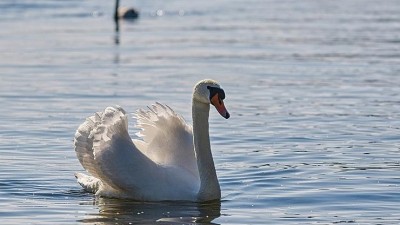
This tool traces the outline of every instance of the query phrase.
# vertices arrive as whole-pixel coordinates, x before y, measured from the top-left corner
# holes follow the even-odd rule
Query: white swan
[[[85,122],[78,127],[74,141],[76,154],[81,164],[91,176],[80,173],[75,174],[79,184],[86,190],[100,196],[123,198],[127,198],[144,201],[183,200],[199,202],[220,199],[221,194],[212,156],[210,145],[208,120],[210,104],[214,105],[220,114],[226,119],[230,116],[225,107],[223,101],[225,94],[222,88],[214,80],[202,80],[195,85],[193,93],[192,104],[193,128],[184,121],[184,119],[167,106],[156,102],[148,111],[140,110],[136,111],[137,125],[141,130],[138,134],[143,140],[131,139],[127,130],[127,115],[121,107],[109,107],[93,116],[87,118]]]

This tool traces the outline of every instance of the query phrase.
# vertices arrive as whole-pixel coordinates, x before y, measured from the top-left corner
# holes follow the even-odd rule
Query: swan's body
[[[135,199],[145,201],[179,200],[198,201],[205,201],[217,199],[221,197],[220,189],[211,152],[208,128],[208,120],[210,103],[214,105],[223,117],[230,118],[223,104],[224,92],[214,80],[202,80],[194,88],[192,104],[193,129],[183,119],[167,106],[157,103],[146,111],[140,110],[136,112],[137,126],[142,129],[138,134],[143,140],[132,140],[128,133],[128,124],[126,112],[120,107],[108,107],[103,112],[99,112],[88,118],[78,129],[75,135],[75,149],[78,158],[83,167],[89,172],[91,177],[77,172],[76,176],[79,184],[86,190],[100,196]]]
[[[116,0],[115,7],[114,16],[114,20],[117,21],[120,19],[135,19],[139,17],[139,13],[135,8],[125,7],[120,7],[119,4],[119,0]]]

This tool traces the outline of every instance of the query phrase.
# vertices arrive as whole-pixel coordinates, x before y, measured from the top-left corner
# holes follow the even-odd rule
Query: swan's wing
[[[139,146],[143,146],[141,150],[152,160],[162,165],[182,167],[198,178],[198,171],[194,151],[192,127],[187,124],[183,118],[166,105],[156,103],[146,111],[144,110],[138,110],[135,115],[137,122],[137,127],[142,130],[136,134],[144,140]]]
[[[80,125],[75,134],[74,143],[76,155],[84,169],[90,173],[94,177],[98,178],[100,177],[97,171],[97,167],[94,160],[93,149],[93,134],[91,134],[95,128],[95,127],[99,125],[101,120],[100,118],[102,113],[98,111],[94,116],[88,117],[85,122]]]
[[[90,117],[79,127],[75,137],[75,150],[79,160],[84,168],[95,177],[111,187],[118,190],[135,190],[143,189],[142,185],[151,184],[153,181],[149,179],[157,178],[156,174],[151,174],[157,172],[157,165],[135,147],[127,131],[127,116],[122,108],[118,107],[107,107],[104,112],[96,113],[95,116]]]

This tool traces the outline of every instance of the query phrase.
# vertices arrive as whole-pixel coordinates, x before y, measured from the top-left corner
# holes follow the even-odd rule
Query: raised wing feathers
[[[137,123],[136,127],[142,130],[136,134],[144,140],[144,149],[142,150],[150,159],[162,165],[170,165],[184,168],[194,175],[198,177],[198,171],[194,152],[192,128],[187,124],[183,118],[166,105],[157,103],[149,107],[147,111],[143,110],[138,110],[135,115],[137,119]]]
[[[136,113],[137,125],[141,130],[138,134],[144,141],[137,140],[133,142],[128,133],[128,120],[125,111],[119,106],[106,108],[103,112],[99,112],[88,118],[77,130],[74,141],[76,154],[81,164],[91,175],[100,180],[103,184],[120,193],[126,193],[136,199],[142,199],[161,198],[168,195],[182,198],[185,191],[189,197],[196,192],[199,178],[194,153],[191,127],[187,125],[183,119],[167,106],[156,103],[148,111],[140,110]],[[168,189],[162,188],[168,185]]]

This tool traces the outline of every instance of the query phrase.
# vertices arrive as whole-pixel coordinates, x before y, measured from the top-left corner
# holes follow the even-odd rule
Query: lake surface
[[[306,1],[273,0],[171,1],[122,1],[122,5],[135,5],[142,13],[137,21],[121,21],[118,33],[112,18],[114,1],[99,1],[1,0],[0,7],[0,218],[3,224],[237,224],[400,224],[400,4],[397,0],[374,1],[370,0]],[[214,109],[210,116],[211,145],[222,190],[222,201],[204,204],[184,203],[144,203],[124,200],[99,198],[84,192],[76,182],[73,173],[84,171],[75,156],[72,140],[76,129],[87,116],[108,106],[119,104],[129,113],[158,101],[167,104],[190,121],[191,90],[196,81],[212,77],[223,85],[227,97],[225,103],[232,117],[228,120],[222,119]],[[132,118],[129,128],[133,138],[136,131]]]

